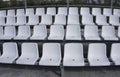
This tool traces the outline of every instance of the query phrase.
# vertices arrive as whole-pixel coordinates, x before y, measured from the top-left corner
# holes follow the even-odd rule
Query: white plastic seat
[[[107,16],[111,16],[112,14],[112,9],[110,8],[103,8],[103,15]]]
[[[39,58],[38,47],[37,43],[22,43],[21,54],[21,56],[17,59],[16,64],[30,65],[35,65],[36,62]]]
[[[118,39],[115,34],[115,28],[112,26],[104,26],[102,27],[102,31],[101,35],[104,39],[105,40],[118,40]]]
[[[98,27],[96,26],[85,26],[84,33],[85,40],[100,40],[100,38],[98,32]]]
[[[5,17],[0,17],[0,26],[4,26],[5,24]]]
[[[70,25],[80,25],[79,16],[80,15],[68,15],[68,17],[67,24]]]
[[[41,16],[45,14],[45,8],[36,8],[36,12],[35,15]]]
[[[85,25],[95,25],[95,23],[93,21],[93,16],[91,15],[83,15],[82,18],[82,24]]]
[[[111,15],[109,19],[109,23],[114,26],[120,26],[120,22],[118,21],[120,21],[118,16],[112,15]]]
[[[67,7],[58,7],[58,15],[66,15],[67,17]]]
[[[16,14],[16,16],[20,16],[25,15],[25,10],[23,9],[17,9]]]
[[[40,60],[39,65],[48,66],[60,66],[61,58],[61,47],[59,43],[44,43],[43,45],[42,56]]]
[[[27,40],[30,36],[30,26],[19,26],[18,29],[18,33],[16,37],[13,38],[16,40]]]
[[[18,59],[18,51],[17,44],[13,42],[5,42],[7,43],[3,43],[3,53],[0,57],[0,63],[10,63],[10,64],[14,62],[17,57]]]
[[[113,15],[119,16],[120,18],[120,9],[114,9],[113,11]]]
[[[0,17],[6,17],[6,10],[0,10]]]
[[[116,64],[114,65],[120,65],[120,57],[119,53],[120,55],[119,49],[120,51],[120,43],[113,43],[111,48],[111,52],[110,56],[111,60]]]
[[[14,26],[7,26],[9,27],[5,27],[4,32],[3,38],[4,40],[7,39],[11,39],[15,37],[16,35],[16,31]]]
[[[6,24],[4,25],[10,26],[15,25],[15,17],[13,16],[7,16]]]
[[[20,15],[22,16],[17,16],[17,20],[15,24],[16,25],[25,25],[26,23],[26,16],[24,15]]]
[[[54,7],[48,7],[47,9],[47,13],[45,14],[52,15],[54,15],[52,16],[56,15],[56,8]]]
[[[84,61],[83,50],[83,45],[79,43],[69,43],[65,44],[64,48],[65,46],[64,51],[64,55],[63,62],[63,66],[74,66],[72,67],[77,66],[84,66],[85,65]]]
[[[32,15],[28,17],[28,21],[27,25],[35,25],[39,24],[39,17],[36,15]]]
[[[57,25],[66,25],[66,16],[64,15],[56,15],[55,18],[54,24]]]
[[[0,39],[3,39],[3,35],[4,31],[3,33],[3,27],[0,27]]]
[[[92,8],[92,15],[97,16],[101,15],[101,8]]]
[[[99,25],[109,25],[107,22],[107,20],[106,16],[102,15],[97,15],[96,18],[96,24]]]
[[[69,15],[79,15],[78,12],[78,7],[69,7]]]
[[[110,63],[106,55],[106,45],[103,43],[91,43],[90,45],[89,43],[88,53],[88,57],[89,65],[92,66],[109,66],[110,64]]]
[[[88,7],[81,7],[80,13],[82,16],[85,15],[90,15],[90,8]]]
[[[8,10],[7,12],[7,16],[15,16],[15,10],[13,8],[12,10]]]
[[[41,18],[41,22],[38,24],[47,25],[51,25],[52,23],[52,15],[42,15]]]
[[[120,39],[120,27],[118,27],[118,31],[117,35]]]
[[[50,33],[48,37],[48,40],[63,40],[64,38],[64,29],[63,25],[51,25],[50,29]]]
[[[67,26],[66,35],[66,40],[82,40],[81,35],[81,30],[79,25],[69,25]]]
[[[42,25],[42,26],[37,25],[39,26],[34,26],[33,33],[33,35],[29,38],[32,40],[44,40],[47,36],[47,31],[46,26]]]
[[[32,15],[33,17],[34,13],[34,8],[27,8],[26,11],[26,16],[31,16]]]

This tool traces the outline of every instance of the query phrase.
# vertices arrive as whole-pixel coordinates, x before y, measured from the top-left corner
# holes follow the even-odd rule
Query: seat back
[[[91,43],[90,45],[89,43],[88,54],[88,59],[95,59],[93,58],[97,59],[95,58],[101,59],[99,58],[103,59],[106,58],[106,45],[103,43]]]
[[[50,36],[64,36],[64,29],[62,25],[52,25],[50,28]]]
[[[19,16],[25,15],[25,13],[24,9],[17,9],[16,15]]]
[[[9,36],[14,37],[16,36],[16,32],[15,27],[11,26],[7,27],[5,27],[4,34],[5,36]]]
[[[67,7],[59,7],[58,10],[58,15],[67,15]]]
[[[6,17],[6,10],[0,10],[0,17]]]
[[[96,26],[85,26],[84,32],[84,36],[87,37],[92,37],[90,36],[96,37],[94,36],[98,37],[99,36],[98,31],[98,27]]]
[[[15,16],[15,10],[8,10],[7,12],[7,16]]]
[[[90,8],[88,7],[81,7],[80,13],[82,16],[85,15],[89,15],[90,13]]]
[[[47,14],[52,15],[56,15],[56,8],[54,7],[48,7],[47,10]]]
[[[66,36],[81,36],[81,31],[80,26],[76,25],[68,25],[67,28],[66,32]]]
[[[98,16],[101,15],[101,8],[92,8],[92,13],[94,16]]]
[[[112,15],[112,9],[110,8],[103,8],[103,15],[108,16]]]
[[[36,13],[35,14],[39,16],[46,14],[45,13],[45,8],[36,8]]]
[[[18,29],[18,36],[30,36],[30,26],[19,26]]]
[[[2,55],[6,56],[13,57],[17,58],[18,56],[18,48],[16,43],[12,42],[7,42],[9,43],[5,42],[7,43],[3,43],[3,54]]]
[[[102,36],[104,37],[108,36],[115,37],[115,30],[113,26],[103,26],[102,29]]]
[[[32,59],[39,58],[38,47],[37,43],[22,43],[22,48],[21,52],[22,52],[21,56],[23,57],[27,57]]]
[[[65,43],[64,56],[67,60],[67,58],[73,59],[71,58],[76,59],[83,59],[83,45],[79,43],[67,43],[66,45]],[[72,55],[73,54],[75,55]]]
[[[34,15],[34,8],[27,8],[26,11],[26,16],[29,16]]]
[[[78,7],[69,7],[69,15],[79,15],[78,12]]]
[[[67,24],[78,24],[79,26],[80,22],[79,19],[79,15],[68,15],[68,20]]]
[[[46,26],[42,25],[44,26],[34,26],[34,28],[33,35],[36,36],[47,36],[47,31]]]
[[[61,60],[61,47],[59,43],[45,43],[43,44],[42,57],[46,57],[56,59]]]

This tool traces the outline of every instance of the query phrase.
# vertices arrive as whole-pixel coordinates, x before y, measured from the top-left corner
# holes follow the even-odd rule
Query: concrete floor
[[[17,67],[13,65],[0,65],[0,77],[60,77],[60,75],[58,73],[60,73],[57,69],[57,74],[53,69],[42,69],[37,67],[25,66],[17,66]],[[82,68],[81,67],[77,68],[69,68],[71,69],[65,68],[64,75],[64,77],[120,77],[120,67],[84,67],[86,68],[82,67]]]

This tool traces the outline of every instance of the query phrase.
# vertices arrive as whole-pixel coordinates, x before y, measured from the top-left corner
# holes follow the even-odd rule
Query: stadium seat
[[[29,38],[32,40],[45,40],[47,36],[47,30],[45,25],[40,26],[42,25],[36,25],[38,26],[34,26],[33,33],[33,35]]]
[[[0,27],[0,39],[3,39],[3,35],[4,31],[3,33],[3,27]]]
[[[120,9],[114,9],[113,11],[113,15],[119,16],[120,18]]]
[[[17,9],[16,14],[16,16],[20,16],[25,15],[25,10],[23,9]]]
[[[120,27],[118,27],[118,34],[117,32],[119,39],[120,37]]]
[[[64,15],[56,15],[55,18],[54,24],[57,25],[66,25],[66,16]]]
[[[13,38],[16,40],[27,40],[30,36],[31,32],[30,34],[30,26],[19,26],[18,29],[18,33],[16,37]]]
[[[6,17],[6,10],[0,10],[0,17]]]
[[[96,24],[99,25],[109,25],[107,22],[107,17],[104,15],[100,15],[96,16]]]
[[[97,16],[101,15],[101,8],[92,8],[92,15]]]
[[[47,25],[51,25],[53,23],[52,20],[52,15],[42,15],[41,18],[41,22],[38,24]]]
[[[120,26],[120,21],[118,16],[112,15],[109,17],[109,23],[114,26]]]
[[[15,10],[13,9],[7,11],[7,16],[15,16]]]
[[[4,26],[5,24],[5,17],[0,17],[0,26]]]
[[[68,19],[67,24],[70,25],[80,25],[79,16],[80,15],[68,15]]]
[[[5,42],[7,43],[3,43],[3,53],[0,57],[0,63],[9,63],[10,64],[14,62],[16,58],[17,60],[18,56],[18,51],[17,44],[13,42]]]
[[[7,18],[5,26],[11,26],[15,25],[15,17],[13,16],[7,16]]]
[[[67,7],[58,7],[58,15],[66,15],[67,17]]]
[[[56,15],[56,8],[54,7],[48,7],[47,9],[47,13],[45,14],[52,15],[54,15],[52,16]]]
[[[105,40],[118,40],[118,39],[115,34],[115,30],[113,26],[104,26],[102,27],[102,31],[101,35],[104,39]]]
[[[45,14],[45,8],[36,8],[36,12],[35,15],[41,16]]]
[[[112,14],[112,9],[110,8],[103,8],[103,15],[107,16],[111,16]]]
[[[64,29],[63,25],[51,25],[50,29],[50,33],[48,37],[48,40],[63,40],[64,38]]]
[[[96,26],[85,26],[84,33],[85,40],[101,40],[99,36],[98,29],[98,27]]]
[[[79,15],[78,11],[78,7],[69,7],[69,15]]]
[[[84,61],[83,50],[83,45],[80,43],[69,43],[65,44],[64,48],[65,46],[64,51],[64,55],[63,62],[63,66],[74,66],[72,67],[79,66],[84,66],[85,65]]]
[[[90,15],[90,8],[88,7],[81,7],[80,13],[82,16],[86,15]]]
[[[32,15],[28,17],[28,21],[27,25],[35,25],[39,24],[39,17],[36,15]]]
[[[43,45],[42,56],[40,60],[39,65],[46,66],[60,66],[61,58],[61,47],[59,43],[44,43]]]
[[[4,30],[3,40],[4,39],[5,40],[9,40],[15,37],[16,35],[16,31],[14,26],[6,26]]]
[[[16,64],[29,65],[35,65],[36,62],[39,58],[39,54],[38,47],[37,43],[22,43],[21,52],[21,54],[19,58],[17,59]]]
[[[26,8],[26,14],[25,12],[26,16],[31,16],[32,15],[33,17],[34,13],[34,8]]]
[[[24,15],[19,16],[18,14],[17,19],[17,20],[15,24],[16,25],[26,25],[26,16]]]
[[[93,21],[93,16],[91,15],[83,15],[82,18],[82,24],[85,25],[95,25],[95,23]]]
[[[111,47],[111,52],[110,56],[111,60],[116,64],[114,65],[120,65],[120,54],[119,56],[120,52],[119,51],[120,47],[120,43],[113,43]]]
[[[68,25],[66,31],[66,40],[82,40],[81,35],[81,30],[79,25]]]
[[[90,45],[89,43],[88,53],[88,57],[89,65],[92,66],[109,66],[110,64],[110,63],[106,55],[106,45],[103,43],[91,43]]]

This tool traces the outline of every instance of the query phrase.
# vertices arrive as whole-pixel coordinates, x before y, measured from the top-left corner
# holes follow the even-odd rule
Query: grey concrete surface
[[[13,66],[1,66],[0,64],[0,77],[60,77],[60,75],[56,73],[55,73],[53,69],[43,69],[35,67],[36,68],[32,67],[31,69],[31,66],[25,67],[19,66],[21,67],[17,66],[17,68],[15,65],[15,68],[13,64]],[[83,68],[79,67],[77,68],[73,69],[75,68],[68,69],[68,68],[66,69],[65,67],[64,73],[64,77],[120,77],[120,67],[87,67],[89,68],[84,67],[86,68],[82,67]],[[60,73],[59,71],[58,73]]]

